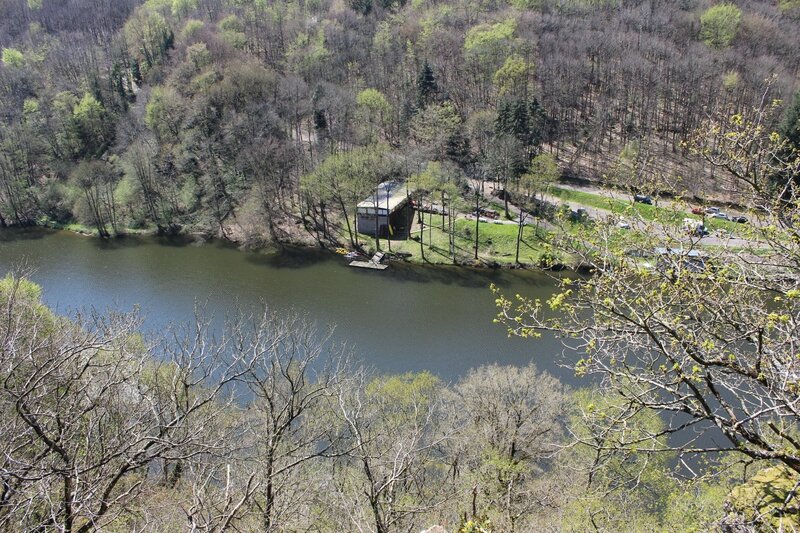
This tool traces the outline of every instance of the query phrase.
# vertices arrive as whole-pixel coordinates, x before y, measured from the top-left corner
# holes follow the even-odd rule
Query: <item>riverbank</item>
[[[412,230],[409,238],[376,239],[368,235],[358,234],[358,250],[369,256],[379,249],[386,252],[388,261],[408,263],[423,266],[451,266],[482,269],[517,269],[540,270],[553,268],[552,257],[547,254],[545,240],[548,234],[538,227],[527,225],[523,228],[518,262],[516,251],[518,225],[513,221],[477,222],[478,250],[477,259],[475,253],[476,220],[467,218],[458,218],[454,221],[452,242],[446,226],[430,222],[421,226],[417,224]],[[47,219],[42,219],[29,226],[70,232],[82,236],[110,241],[134,237],[166,237],[184,239],[193,243],[204,243],[218,240],[250,252],[274,252],[289,248],[314,248],[334,254],[339,247],[352,248],[346,235],[339,235],[339,240],[328,243],[316,241],[310,233],[298,234],[297,230],[292,237],[278,242],[244,237],[244,232],[231,228],[217,235],[183,229],[173,234],[164,235],[155,228],[120,228],[119,233],[103,239],[96,228],[78,223],[63,224]],[[575,268],[578,266],[558,263],[555,268]],[[21,229],[9,225],[8,230]]]

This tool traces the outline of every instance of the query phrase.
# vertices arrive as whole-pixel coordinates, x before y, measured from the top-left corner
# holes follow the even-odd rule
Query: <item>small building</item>
[[[400,182],[383,182],[371,194],[357,205],[357,231],[362,234],[377,235],[384,237],[393,236],[407,236],[409,223],[413,214],[408,202],[408,191],[405,184]]]

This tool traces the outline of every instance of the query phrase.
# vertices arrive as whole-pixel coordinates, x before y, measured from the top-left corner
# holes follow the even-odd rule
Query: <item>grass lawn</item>
[[[516,243],[518,228],[517,224],[500,224],[480,222],[478,226],[478,255],[481,261],[511,264],[515,263]],[[425,226],[423,242],[425,261],[429,263],[452,264],[453,258],[450,251],[449,236],[441,227],[441,217],[433,217],[433,227]],[[475,220],[460,218],[455,221],[455,254],[457,262],[469,262],[474,260]],[[542,230],[537,231],[535,227],[525,226],[520,247],[520,262],[527,264],[538,264],[544,250],[541,240],[547,234]],[[422,262],[419,240],[391,240],[391,251],[396,252],[411,253],[410,262]],[[374,238],[366,235],[360,235],[359,239],[370,248],[374,248]],[[381,239],[381,248],[386,252],[389,248],[386,239]],[[413,238],[419,237],[419,231],[411,233]]]

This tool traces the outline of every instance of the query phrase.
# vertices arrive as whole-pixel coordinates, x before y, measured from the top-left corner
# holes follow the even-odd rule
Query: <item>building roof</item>
[[[384,214],[387,212],[392,213],[404,204],[407,199],[407,190],[404,183],[394,181],[392,182],[383,182],[366,198],[358,204],[359,210],[373,209],[377,206],[380,213]]]

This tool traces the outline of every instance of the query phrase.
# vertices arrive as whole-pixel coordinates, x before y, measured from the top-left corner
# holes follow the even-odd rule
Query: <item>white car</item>
[[[617,226],[618,228],[625,229],[629,229],[632,227],[631,226],[628,222],[623,219],[622,219],[618,221]]]
[[[710,218],[714,218],[718,219],[729,220],[729,218],[727,214],[723,212],[716,212],[710,214]]]

